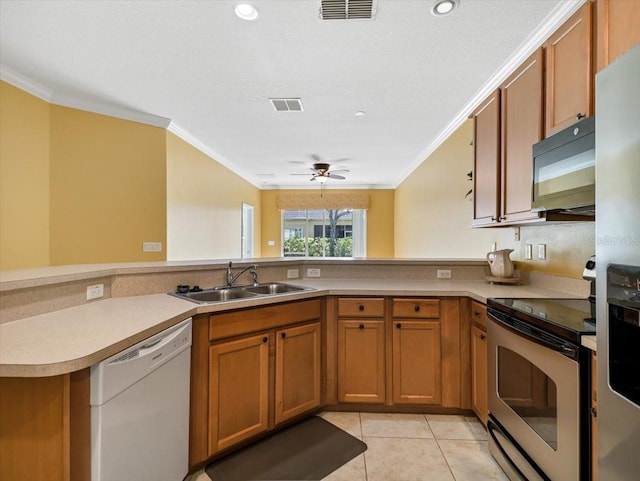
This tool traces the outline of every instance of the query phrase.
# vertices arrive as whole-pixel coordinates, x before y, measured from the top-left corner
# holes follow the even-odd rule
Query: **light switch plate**
[[[526,244],[525,247],[525,259],[528,260],[532,260],[532,244]]]
[[[162,252],[162,242],[143,242],[143,252]]]
[[[451,275],[451,270],[447,270],[439,269],[437,271],[437,278],[440,279],[451,279],[452,273]]]
[[[287,272],[287,279],[299,278],[299,270],[297,269],[288,269]]]

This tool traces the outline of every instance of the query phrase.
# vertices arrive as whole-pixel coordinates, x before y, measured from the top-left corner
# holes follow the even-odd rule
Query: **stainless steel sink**
[[[303,287],[277,282],[245,286],[219,287],[195,292],[184,292],[186,293],[173,292],[169,294],[177,297],[204,304],[222,302],[241,299],[269,296],[303,291],[312,289]]]
[[[307,289],[302,287],[288,284],[280,283],[269,283],[265,284],[260,284],[256,286],[250,286],[245,288],[246,291],[256,294],[261,295],[270,295],[302,291]]]
[[[255,297],[256,295],[247,291],[240,287],[233,287],[229,288],[223,288],[209,289],[198,292],[176,293],[175,296],[182,297],[197,302],[205,303],[214,302],[219,302],[250,297]]]

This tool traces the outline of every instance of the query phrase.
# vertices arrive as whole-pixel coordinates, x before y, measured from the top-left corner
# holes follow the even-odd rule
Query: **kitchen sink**
[[[265,284],[260,284],[256,286],[250,286],[245,288],[246,291],[256,294],[261,295],[270,295],[302,291],[307,289],[302,287],[288,284],[280,283],[269,283]]]
[[[173,292],[169,294],[177,297],[204,304],[222,302],[241,299],[253,298],[311,290],[312,289],[283,283],[274,282],[261,284],[244,286],[218,287],[210,289],[201,290],[196,292]]]

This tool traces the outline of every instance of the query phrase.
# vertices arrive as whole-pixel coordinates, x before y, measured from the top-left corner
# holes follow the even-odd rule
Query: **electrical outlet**
[[[317,278],[321,276],[321,269],[317,268],[310,268],[308,269],[307,270],[307,277],[310,278],[315,277]]]
[[[514,241],[520,241],[520,227],[515,227],[514,230]]]
[[[143,242],[143,252],[162,252],[162,242]]]
[[[527,260],[531,260],[532,258],[532,244],[525,244],[525,259]]]
[[[451,270],[444,270],[438,269],[437,272],[437,278],[440,279],[451,279]]]
[[[287,279],[299,278],[299,270],[297,269],[288,269],[287,272]]]
[[[104,296],[104,284],[98,284],[96,285],[88,286],[87,288],[86,295],[86,299],[89,300],[100,298]]]
[[[273,240],[268,240],[267,243],[268,246],[275,246],[275,241]]]
[[[493,242],[491,248],[491,252],[495,252],[497,249],[497,243],[495,242]]]
[[[538,259],[541,260],[545,260],[546,258],[546,244],[539,244],[538,247]]]

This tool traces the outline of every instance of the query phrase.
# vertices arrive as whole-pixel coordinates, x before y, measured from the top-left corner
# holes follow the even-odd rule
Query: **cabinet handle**
[[[581,113],[578,113],[576,116],[576,120],[582,120],[580,119],[585,118],[585,115]]]
[[[264,336],[266,337],[263,337],[262,341],[263,343],[267,343],[268,341],[268,337]]]
[[[474,311],[474,316],[478,317],[480,314],[480,312],[478,311]]]
[[[500,218],[499,216],[499,221],[503,221],[506,220],[506,216],[501,216]]]
[[[495,216],[491,216],[491,221],[494,222],[497,220]]]
[[[420,306],[419,305],[415,305],[414,307],[414,311],[417,312],[421,311],[420,310]]]
[[[364,305],[359,305],[358,309],[360,310],[358,311],[362,311],[360,312],[364,311],[365,308]]]
[[[359,329],[363,330],[365,328],[364,324],[359,324]]]
[[[286,337],[286,333],[284,332],[281,333],[281,338],[285,339],[284,338]]]
[[[480,337],[481,340],[485,340],[486,339],[486,335],[485,334],[481,334]]]
[[[397,323],[396,325],[397,329],[401,329],[402,328],[402,324],[401,323]]]

